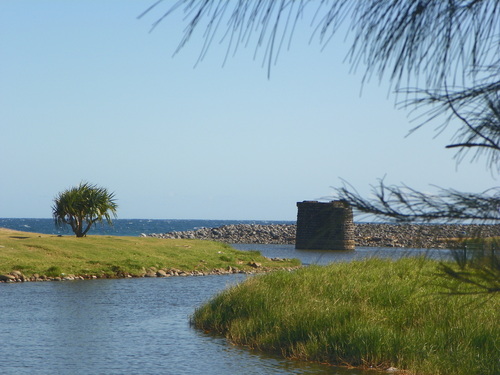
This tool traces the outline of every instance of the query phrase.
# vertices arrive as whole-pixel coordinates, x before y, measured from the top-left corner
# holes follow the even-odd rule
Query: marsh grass
[[[422,258],[412,258],[395,261],[374,259],[323,266],[312,266],[291,272],[280,272],[254,277],[221,293],[196,311],[191,322],[201,329],[222,333],[235,343],[266,351],[278,353],[290,358],[350,366],[382,369],[390,367],[405,369],[417,374],[491,375],[500,373],[499,355],[500,351],[499,301],[496,297],[486,298],[468,295],[456,296],[445,295],[436,278],[439,263]]]
[[[211,241],[191,240],[173,240],[137,237],[93,236],[78,238],[71,236],[58,236],[16,231],[0,228],[0,274],[4,274],[17,270],[28,276],[36,274],[54,277],[62,274],[89,275],[116,277],[125,273],[136,276],[150,267],[176,269],[188,272],[196,270],[204,272],[209,272],[215,269],[231,267],[243,270],[252,269],[248,262],[260,262],[263,269],[268,268],[291,267],[301,264],[298,260],[274,262],[264,257],[258,252],[239,251],[226,244]]]
[[[462,239],[451,244],[452,254],[454,260],[454,264],[441,264],[441,271],[443,276],[444,286],[453,294],[500,294],[500,238],[496,237],[490,238],[482,238]]]

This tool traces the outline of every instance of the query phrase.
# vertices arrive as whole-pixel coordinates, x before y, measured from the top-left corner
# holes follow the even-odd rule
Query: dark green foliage
[[[54,204],[52,208],[55,222],[57,226],[69,225],[77,237],[81,237],[85,236],[92,226],[97,222],[101,223],[104,219],[108,224],[112,225],[111,215],[116,218],[117,203],[115,202],[114,193],[109,193],[107,189],[86,183],[80,183],[80,185],[61,192],[54,200]]]
[[[62,271],[60,267],[58,266],[51,266],[45,271],[45,275],[49,277],[59,277],[62,273]]]

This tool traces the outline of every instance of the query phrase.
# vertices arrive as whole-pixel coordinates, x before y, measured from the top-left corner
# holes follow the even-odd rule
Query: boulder
[[[165,270],[161,270],[161,269],[157,271],[156,274],[157,277],[165,277],[169,276]]]
[[[25,277],[22,273],[23,272],[17,271],[15,270],[10,273],[10,275],[14,276],[16,280],[25,281],[26,278]]]
[[[1,275],[0,273],[0,281],[3,282],[15,282],[16,280],[16,278],[14,276],[10,275]]]

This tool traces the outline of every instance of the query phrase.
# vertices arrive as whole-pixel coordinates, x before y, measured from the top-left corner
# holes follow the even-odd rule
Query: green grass
[[[365,368],[381,368],[395,367],[417,374],[440,375],[470,375],[474,374],[491,375],[500,373],[500,302],[498,296],[487,298],[469,295],[457,296],[444,295],[436,276],[439,263],[421,258],[393,261],[377,259],[324,266],[312,266],[291,272],[284,271],[254,277],[221,293],[196,311],[191,322],[199,328],[223,334],[234,343],[265,351],[277,353],[289,358]]]
[[[157,269],[176,269],[188,272],[196,270],[204,272],[230,267],[245,271],[256,270],[247,263],[256,261],[262,265],[259,270],[298,266],[301,263],[297,260],[278,262],[274,262],[264,257],[258,252],[239,251],[226,244],[211,241],[189,240],[174,240],[136,237],[92,236],[81,238],[22,232],[0,228],[0,274],[7,274],[12,271],[20,271],[28,277],[34,274],[56,277],[62,274],[115,277],[126,274],[139,277],[147,269],[153,267]]]

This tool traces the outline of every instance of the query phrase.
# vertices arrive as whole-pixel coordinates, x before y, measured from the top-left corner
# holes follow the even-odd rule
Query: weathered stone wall
[[[340,201],[325,202],[309,201],[297,202],[298,211],[297,220],[296,244],[296,249],[329,250],[354,250],[355,246],[353,216],[352,209],[346,202]]]

